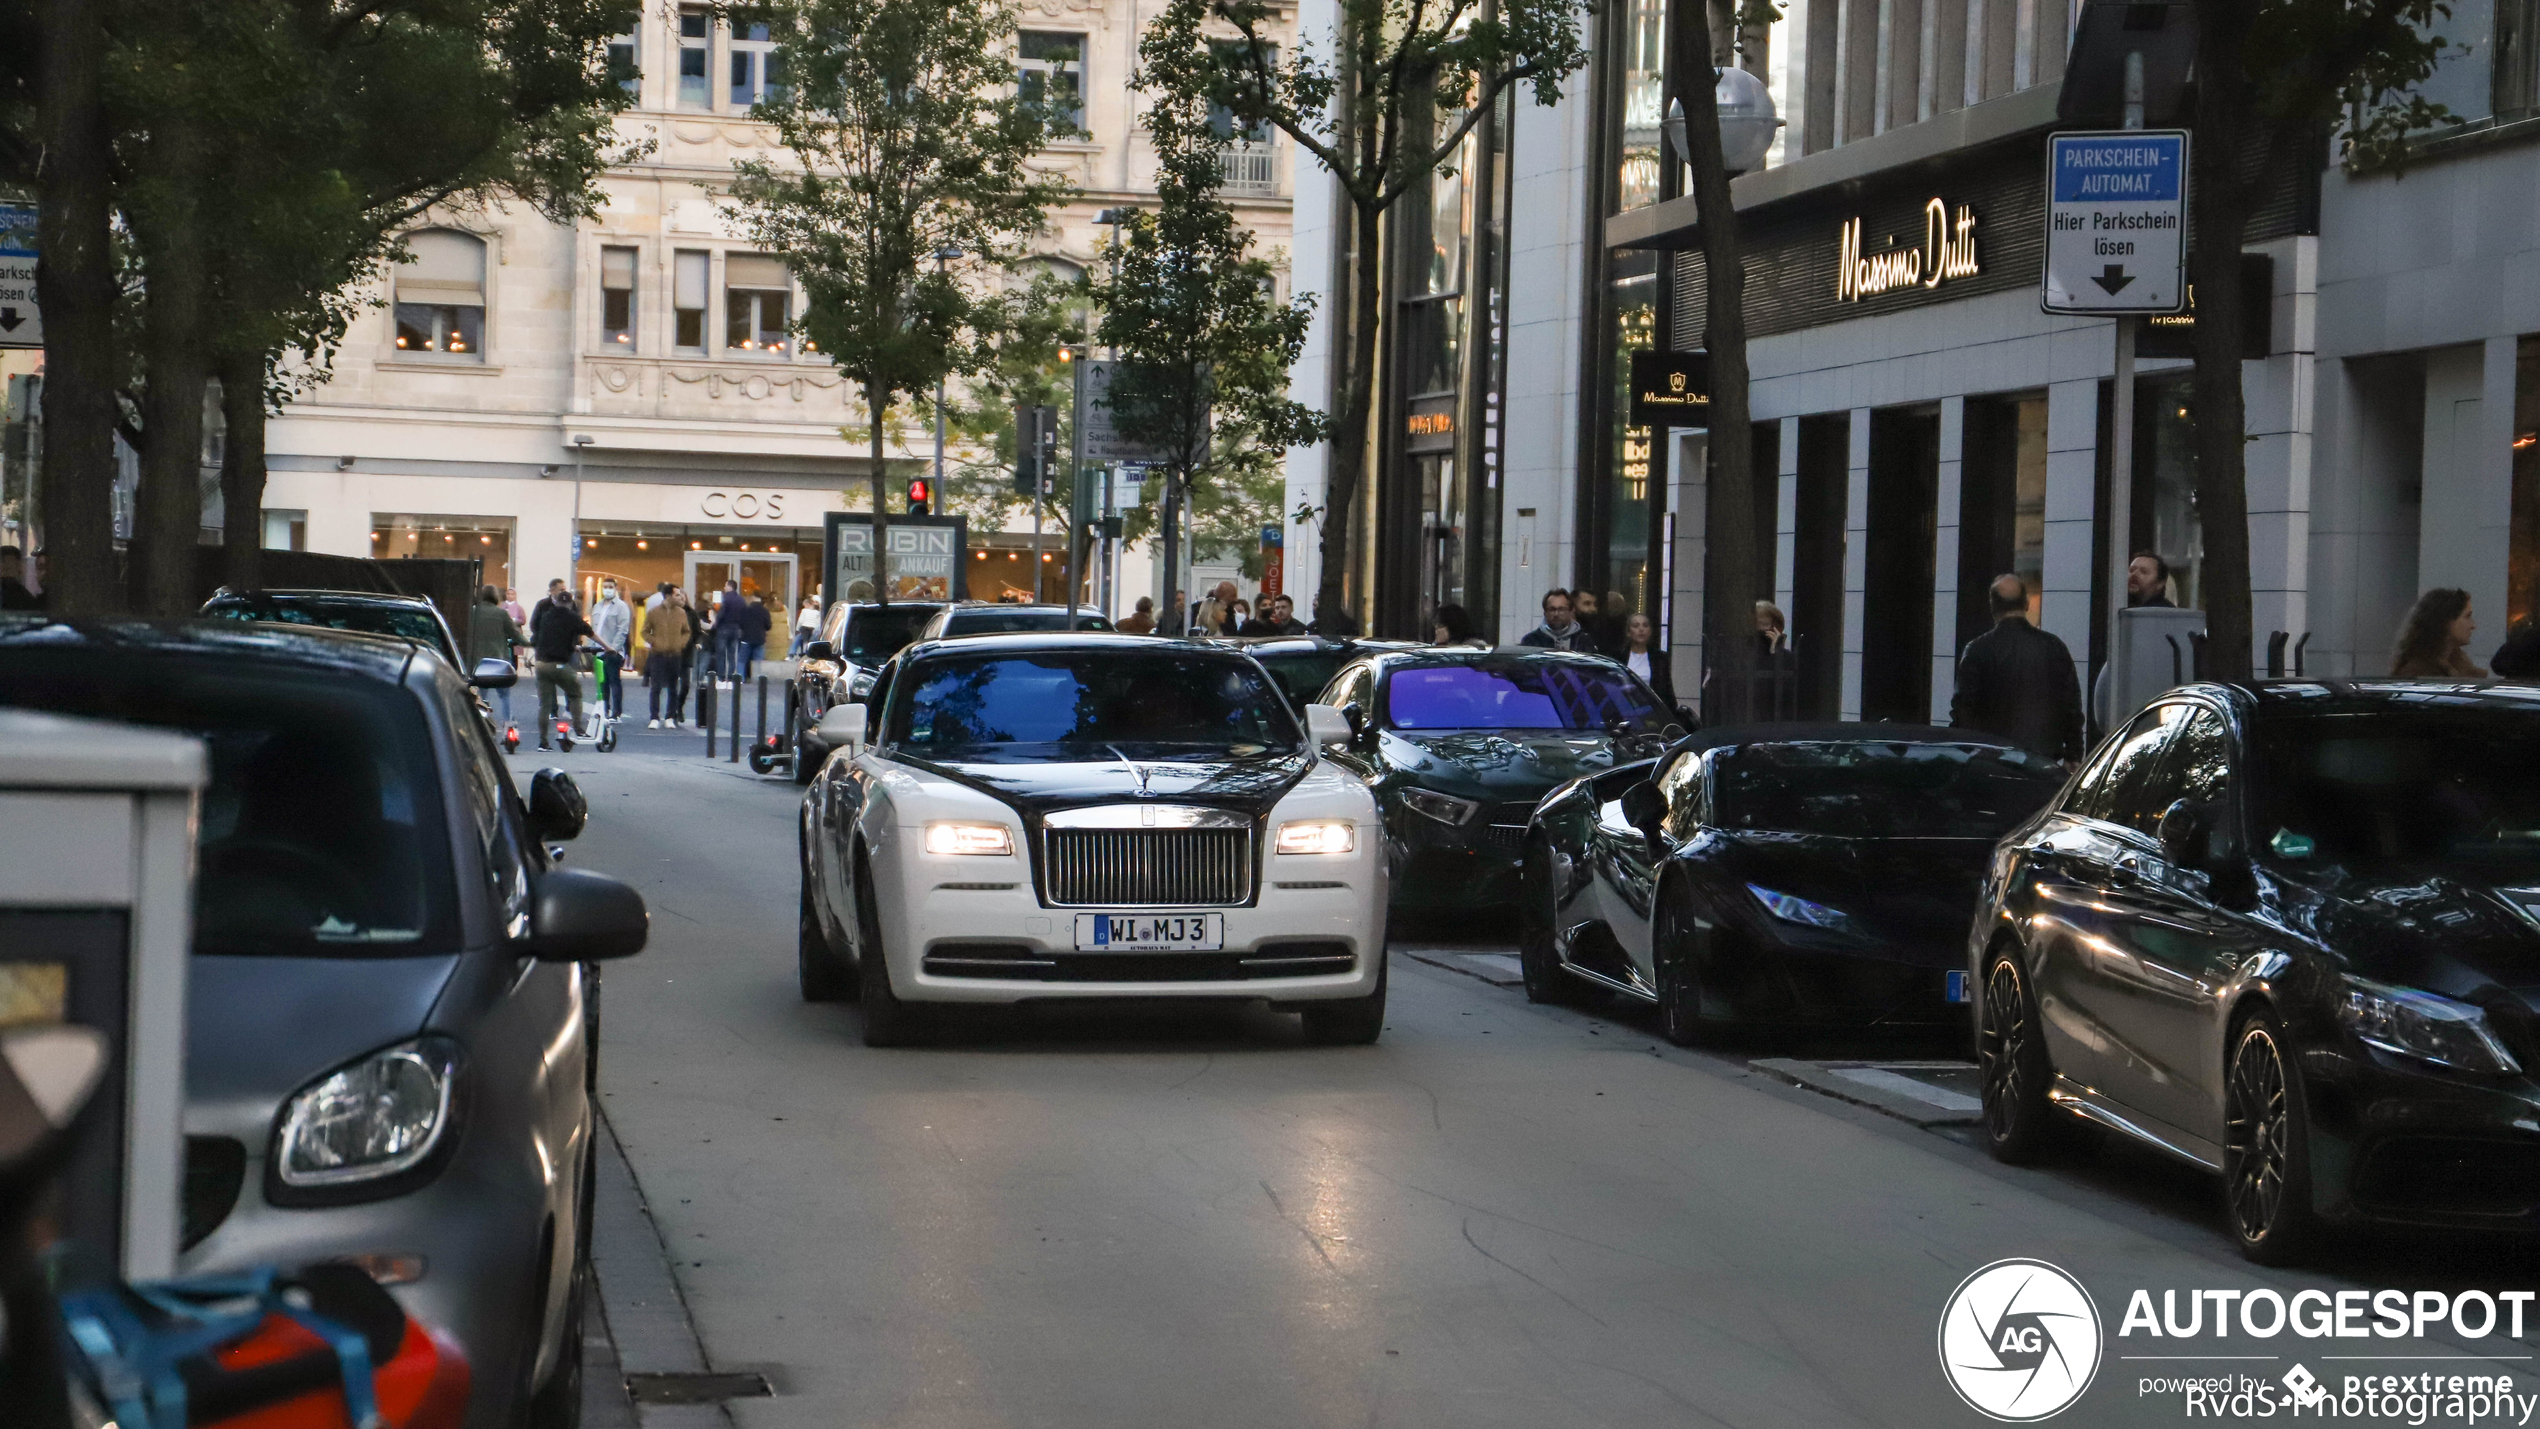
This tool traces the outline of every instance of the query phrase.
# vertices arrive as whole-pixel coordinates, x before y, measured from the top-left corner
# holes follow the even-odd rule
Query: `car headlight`
[[[1399,797],[1404,807],[1423,816],[1451,826],[1459,826],[1469,821],[1480,808],[1477,802],[1422,789],[1410,788],[1401,791]]]
[[[1849,916],[1841,911],[1792,895],[1749,883],[1747,889],[1772,917],[1782,921],[1834,931],[1857,932],[1857,927]]]
[[[425,1038],[387,1048],[322,1078],[293,1096],[283,1111],[275,1167],[281,1182],[290,1187],[325,1187],[389,1177],[421,1165],[441,1141],[448,1124],[459,1049],[443,1038]]]
[[[876,684],[878,671],[874,669],[857,668],[849,681],[850,694],[856,700],[860,700],[870,693]]]
[[[1278,854],[1349,854],[1355,850],[1355,829],[1351,823],[1344,821],[1295,821],[1281,824],[1277,831],[1275,847]]]
[[[925,845],[929,854],[950,855],[1004,856],[1013,854],[1012,836],[1007,826],[995,823],[946,821],[929,823],[926,827]]]
[[[2519,1072],[2519,1064],[2496,1038],[2482,1009],[2423,991],[2380,984],[2350,975],[2344,978],[2344,995],[2338,1009],[2339,1022],[2366,1044],[2382,1050],[2472,1072],[2506,1074]]]

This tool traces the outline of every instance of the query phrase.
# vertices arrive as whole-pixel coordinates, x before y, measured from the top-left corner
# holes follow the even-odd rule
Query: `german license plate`
[[[1971,1002],[1970,989],[1970,976],[1966,970],[1948,970],[1946,974],[1946,1001],[1951,1004],[1966,1004]]]
[[[1093,913],[1075,915],[1075,944],[1082,951],[1215,951],[1223,948],[1223,915],[1214,913],[1168,914]]]

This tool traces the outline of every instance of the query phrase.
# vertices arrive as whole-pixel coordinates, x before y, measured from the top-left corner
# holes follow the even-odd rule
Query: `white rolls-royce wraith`
[[[928,1035],[931,1013],[944,1004],[1140,998],[1257,1000],[1301,1013],[1311,1041],[1371,1043],[1383,1027],[1387,874],[1378,811],[1365,785],[1319,756],[1323,742],[1347,737],[1338,711],[1309,705],[1302,724],[1255,661],[1235,650],[1106,633],[1004,634],[919,642],[886,666],[863,703],[836,707],[822,721],[833,752],[810,787],[801,812],[800,988],[807,1001],[860,1001],[867,1044],[900,1045]]]

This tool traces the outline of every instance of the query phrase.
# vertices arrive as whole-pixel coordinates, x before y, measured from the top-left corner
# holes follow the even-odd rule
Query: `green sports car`
[[[1394,909],[1427,910],[1513,908],[1518,898],[1520,853],[1528,817],[1544,794],[1572,779],[1655,755],[1693,723],[1686,711],[1668,709],[1646,684],[1609,659],[1549,650],[1435,647],[1367,654],[1340,669],[1317,701],[1340,708],[1353,732],[1329,757],[1367,782],[1377,795],[1387,837]]]

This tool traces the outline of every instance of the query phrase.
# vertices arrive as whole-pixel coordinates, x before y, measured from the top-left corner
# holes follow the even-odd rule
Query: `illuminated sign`
[[[1643,350],[1630,353],[1629,422],[1633,427],[1707,429],[1711,392],[1708,352],[1677,353]]]
[[[1453,415],[1450,411],[1410,413],[1406,424],[1407,435],[1414,436],[1451,435],[1455,429]]]
[[[1457,431],[1454,396],[1431,396],[1411,399],[1405,421],[1406,449],[1413,453],[1449,452],[1453,450]]]
[[[1974,231],[1978,222],[1971,207],[1961,204],[1953,215],[1943,200],[1934,196],[1923,207],[1924,224],[1920,244],[1908,247],[1892,247],[1871,255],[1863,252],[1861,221],[1857,216],[1841,225],[1838,267],[1838,300],[1853,301],[1911,288],[1935,289],[1947,280],[1977,276],[1981,269]]]

